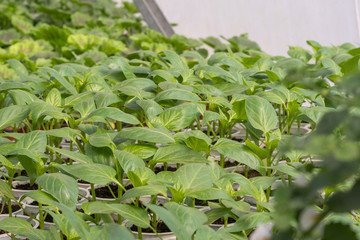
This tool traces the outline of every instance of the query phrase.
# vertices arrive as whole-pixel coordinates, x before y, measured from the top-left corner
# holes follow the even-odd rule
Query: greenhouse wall
[[[179,24],[174,28],[176,33],[197,38],[211,36],[218,36],[222,35],[228,37],[242,33],[248,33],[250,38],[258,42],[267,53],[285,55],[289,46],[306,46],[306,40],[313,39],[325,45],[335,45],[350,42],[357,45],[360,41],[359,20],[359,12],[360,0],[303,0],[299,1],[291,0],[250,0],[184,0],[180,1],[170,0],[157,0],[157,2],[170,22]]]

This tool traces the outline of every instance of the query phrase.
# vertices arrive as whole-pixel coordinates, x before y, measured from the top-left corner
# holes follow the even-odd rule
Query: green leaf
[[[161,106],[153,100],[149,99],[145,100],[139,100],[135,102],[144,110],[146,117],[150,120],[151,120],[158,115],[163,112],[163,110]]]
[[[56,147],[47,146],[47,148],[51,149],[52,151],[57,152],[67,157],[68,157],[73,160],[80,163],[91,163],[93,162],[91,158],[81,153],[76,152],[67,150],[65,149],[56,148]]]
[[[39,68],[42,69],[46,71],[50,76],[54,78],[67,90],[72,94],[77,94],[77,92],[76,88],[72,85],[58,72],[54,69],[47,67],[43,67]]]
[[[135,78],[133,79],[128,79],[117,84],[113,87],[113,90],[115,90],[119,89],[123,87],[128,87],[126,86],[134,87],[140,89],[152,90],[156,88],[158,86],[152,80],[145,78]]]
[[[216,120],[224,119],[223,116],[222,116],[218,113],[210,111],[205,111],[203,115],[203,117],[202,124],[205,125],[208,123],[209,123]]]
[[[180,100],[184,101],[197,102],[201,100],[197,95],[187,90],[183,89],[175,88],[177,89],[169,89],[161,92],[157,95],[155,100],[158,102],[160,101],[167,100]]]
[[[7,127],[12,125],[12,124],[21,122],[23,120],[29,115],[30,111],[29,107],[27,106],[19,106],[15,105],[13,106],[7,107],[0,109],[0,128],[1,130]]]
[[[71,140],[72,142],[76,142],[76,138],[78,137],[82,137],[81,132],[78,130],[66,127],[67,128],[53,129],[46,131],[46,133],[47,135],[61,138],[67,138]]]
[[[115,175],[116,175],[116,171],[111,167],[105,165],[92,163],[89,163],[85,164],[79,164],[63,166],[61,165],[55,165],[59,168],[63,170],[76,177],[88,182],[95,184],[104,185],[114,181],[115,182],[116,182]]]
[[[263,98],[269,101],[270,102],[278,104],[284,105],[286,101],[286,96],[279,91],[277,91],[273,90],[273,91],[260,92],[258,95],[258,96]]]
[[[87,223],[86,222],[82,220],[80,216],[74,213],[73,209],[71,209],[64,205],[60,203],[53,201],[52,200],[52,204],[58,207],[59,209],[65,217],[69,222],[72,227],[80,237],[80,239],[93,239],[90,233],[89,227]]]
[[[260,158],[256,155],[250,151],[244,148],[244,145],[236,141],[224,138],[220,138],[214,146],[213,148],[217,150],[219,153],[236,161],[240,163],[242,163],[258,171],[259,172],[263,175],[265,174],[265,170],[266,169],[262,168],[263,164]]]
[[[66,175],[59,173],[51,173],[49,174],[43,174],[37,178],[37,182],[41,188],[42,188],[53,196],[61,203],[69,207],[70,208],[75,209],[77,201],[78,195],[78,188],[76,180]]]
[[[199,130],[193,130],[189,131],[179,132],[174,135],[175,140],[178,141],[184,141],[184,142],[188,139],[192,137],[201,140],[205,141],[207,145],[209,145],[213,142],[212,141],[206,134]]]
[[[134,127],[130,128],[127,128],[122,130],[117,136],[118,137],[128,139],[158,143],[166,144],[175,142],[171,134],[167,131],[162,130],[154,128],[149,128]]]
[[[10,97],[11,97],[16,105],[29,105],[31,104],[38,99],[35,95],[29,92],[21,90],[9,90],[8,92]],[[3,86],[6,87],[10,87],[8,86]]]
[[[146,185],[149,180],[155,176],[155,174],[150,168],[146,167],[141,167],[143,168],[137,168],[132,171],[127,172],[127,176],[135,188],[136,187]]]
[[[140,123],[135,116],[132,115],[124,112],[116,108],[112,107],[104,107],[102,108],[96,109],[95,111],[91,112],[91,113],[87,118],[88,121],[91,121],[92,117],[103,117],[104,119],[108,118],[113,120],[116,121],[124,122],[130,124],[136,125]]]
[[[338,75],[341,76],[343,75],[341,71],[341,67],[334,62],[335,61],[330,58],[323,58],[322,57],[321,62],[324,68],[326,68],[332,71],[334,75]]]
[[[135,225],[143,228],[147,228],[150,227],[149,217],[147,212],[144,209],[130,205],[124,204],[110,204],[106,202],[102,201],[103,202],[93,202],[85,203],[81,206],[87,214],[108,214],[115,213],[119,214],[123,217],[128,220]]]
[[[15,59],[14,59],[7,60],[8,63],[12,69],[14,69],[22,81],[26,81],[28,77],[28,71],[24,65],[22,63]]]
[[[15,147],[21,149],[25,149],[30,150],[33,152],[38,152],[42,153],[45,152],[47,141],[46,135],[45,131],[33,131],[26,134],[25,134],[16,142]]]
[[[61,94],[56,88],[53,88],[48,94],[46,98],[46,103],[50,104],[57,107],[62,105],[62,101]]]
[[[192,136],[188,138],[185,141],[186,146],[187,146],[197,151],[203,151],[207,153],[209,152],[209,145],[205,140],[201,139]]]
[[[157,214],[169,228],[169,229],[173,231],[176,236],[179,240],[184,240],[191,239],[192,234],[208,220],[205,214],[197,209],[193,208],[186,207],[173,202],[169,202],[164,204],[165,208],[160,207],[152,204],[145,204],[148,208]]]
[[[123,169],[126,174],[128,171],[132,171],[136,169],[136,168],[140,168],[145,167],[145,164],[143,160],[137,156],[129,152],[125,151],[116,150],[115,149],[114,154],[120,165]]]
[[[153,164],[159,162],[180,163],[207,163],[207,161],[200,152],[198,152],[186,146],[179,144],[175,144],[173,145],[165,146],[158,149],[158,150],[153,158],[150,162],[150,164]]]
[[[6,91],[18,89],[24,90],[31,91],[31,88],[26,84],[17,81],[13,81],[9,80],[8,81],[2,82],[0,86],[0,91]],[[14,97],[12,98],[17,102]]]
[[[60,116],[66,116],[65,114],[61,113],[62,109],[60,108],[55,107],[52,105],[40,100],[35,100],[37,101],[32,102],[30,106],[31,108],[31,118],[33,126],[38,126],[42,124],[44,118],[47,117],[47,114],[50,113],[58,112]]]
[[[120,102],[121,100],[118,96],[110,92],[97,92],[94,97],[96,105],[98,109],[104,107],[106,107],[112,104]]]
[[[3,181],[0,181],[0,193],[2,197],[5,197],[10,199],[15,200],[15,197],[10,186]]]
[[[184,192],[186,194],[190,194],[199,190],[200,189],[207,189],[212,187],[213,183],[212,175],[210,173],[209,169],[207,165],[196,163],[194,164],[187,164],[179,168],[175,173],[175,178],[176,186],[178,185],[180,190]]]
[[[190,106],[186,106],[182,107],[176,107],[170,108],[162,112],[158,117],[154,118],[152,122],[155,123],[159,123],[164,126],[168,129],[170,130],[177,131],[187,127],[195,121],[197,114],[197,109]]]
[[[86,34],[73,34],[68,37],[67,42],[71,45],[83,52],[84,51],[91,49],[93,47],[101,44],[101,38],[97,36],[89,34],[85,35]]]
[[[94,236],[97,240],[112,240],[118,238],[118,239],[135,240],[135,238],[129,230],[125,227],[116,223],[106,223],[103,228],[100,228],[96,229],[97,232],[92,232]],[[95,228],[90,229],[95,230]]]
[[[153,145],[149,144],[131,144],[133,145],[129,145],[122,149],[122,150],[133,154],[142,159],[146,159],[151,157],[156,153],[157,149],[157,147]]]
[[[107,147],[111,149],[115,149],[116,147],[116,146],[112,140],[115,133],[114,134],[106,133],[97,133],[99,134],[94,134],[90,136],[89,141],[90,144],[95,147],[99,148],[103,147]]]
[[[94,95],[94,93],[90,92],[84,92],[82,93],[73,95],[66,98],[65,97],[65,101],[64,105],[70,107],[71,107],[85,100],[93,97]]]
[[[266,133],[275,128],[277,128],[276,127],[278,123],[278,119],[275,110],[271,104],[266,100],[262,98],[255,96],[251,96],[246,99],[245,106],[246,111],[247,115],[249,121],[253,127]]]
[[[269,213],[260,212],[257,212],[253,213],[249,213],[240,217],[228,231],[231,232],[239,232],[245,230],[252,229],[256,227],[261,224],[269,222],[271,219]]]
[[[207,189],[203,189],[191,191],[191,192],[188,196],[201,200],[210,200],[223,199],[227,199],[232,200],[231,196],[226,192],[220,189],[214,188],[205,188]]]
[[[28,197],[29,197],[42,204],[48,205],[52,205],[52,201],[57,201],[55,198],[48,193],[41,190],[33,190],[35,191],[31,191],[23,195],[20,199],[20,202],[23,198]]]
[[[94,111],[96,110],[96,108],[95,103],[93,99],[88,99],[83,101],[79,103],[78,103],[74,106],[74,110],[79,112],[82,118],[85,119]]]
[[[131,232],[125,227],[121,225],[117,224],[113,223],[115,224],[105,224],[103,228],[102,229],[102,233],[99,234],[100,239],[98,240],[112,240],[116,238],[121,239],[131,240],[135,240],[135,239]]]
[[[44,240],[51,239],[51,234],[47,231],[38,229],[34,229],[33,227],[27,220],[15,217],[9,217],[0,221],[0,229],[18,235],[27,237],[31,240]]]
[[[138,197],[149,195],[155,196],[154,195],[162,194],[163,196],[167,196],[167,189],[165,186],[159,185],[144,185],[146,186],[141,186],[133,188],[125,192],[123,196],[119,199],[119,201],[123,201],[129,199],[134,199]]]
[[[182,58],[179,55],[174,52],[169,50],[165,50],[164,52],[167,60],[170,61],[171,65],[175,68],[182,69],[188,69],[187,65],[186,64]]]
[[[213,229],[208,226],[201,226],[196,232],[194,240],[205,240],[203,239],[212,240],[220,240],[220,238],[217,233]]]

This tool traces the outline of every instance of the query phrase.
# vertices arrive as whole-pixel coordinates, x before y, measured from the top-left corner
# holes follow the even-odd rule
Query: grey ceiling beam
[[[151,29],[153,29],[161,33],[167,37],[171,37],[175,33],[172,27],[169,23],[161,10],[155,1],[156,0],[134,0],[134,2],[136,6],[142,15],[145,21]]]

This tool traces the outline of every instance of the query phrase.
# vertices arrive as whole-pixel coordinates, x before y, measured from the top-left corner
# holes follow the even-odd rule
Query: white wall
[[[248,33],[250,38],[258,42],[262,49],[268,53],[285,55],[289,46],[306,46],[306,40],[315,40],[324,45],[339,44],[346,42],[350,42],[354,44],[360,43],[360,37],[358,16],[360,0],[156,0],[169,22],[179,24],[174,29],[176,33],[196,38],[210,36],[217,36],[222,35],[229,37],[243,33]]]

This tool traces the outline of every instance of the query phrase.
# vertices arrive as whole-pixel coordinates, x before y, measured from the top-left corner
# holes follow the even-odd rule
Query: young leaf
[[[135,188],[136,187],[146,185],[149,180],[153,177],[155,176],[155,174],[151,169],[147,167],[142,167],[144,168],[136,168],[135,170],[131,171],[128,172],[127,175],[129,179]]]
[[[23,135],[17,142],[15,145],[16,148],[23,149],[31,150],[33,152],[39,152],[43,153],[45,151],[47,142],[46,133],[43,131],[33,131]]]
[[[78,194],[78,188],[77,183],[75,179],[64,174],[58,173],[52,173],[48,174],[43,174],[37,178],[37,182],[42,188],[53,196],[61,203],[67,206],[72,209],[76,209],[75,208],[77,202]]]
[[[198,152],[186,146],[180,144],[177,144],[173,145],[166,146],[159,148],[152,160],[151,159],[150,164],[153,164],[159,162],[181,163],[207,163],[207,161],[200,152]]]
[[[184,101],[197,102],[201,100],[197,95],[187,90],[183,89],[175,88],[177,89],[169,89],[161,92],[157,95],[155,100],[158,102],[165,100],[180,100]]]
[[[150,120],[151,120],[158,115],[163,112],[163,110],[161,106],[153,100],[150,99],[146,100],[139,100],[135,102],[144,110],[146,117]]]
[[[196,232],[194,240],[201,240],[205,239],[210,240],[220,240],[220,238],[218,234],[212,228],[208,226],[201,226]]]
[[[266,133],[275,128],[277,128],[276,127],[278,123],[278,119],[275,110],[271,104],[269,102],[262,98],[255,96],[251,96],[246,99],[245,106],[246,111],[247,115],[249,121],[253,127]]]
[[[0,130],[1,130],[15,123],[21,122],[23,120],[29,115],[30,111],[29,107],[27,106],[21,106],[13,105],[15,106],[11,106],[0,109]]]
[[[203,189],[211,188],[213,183],[213,181],[212,177],[209,173],[209,169],[207,165],[201,164],[187,164],[179,168],[175,173],[175,179],[176,185],[174,186],[178,186],[181,191],[186,194],[191,194],[191,192],[194,192],[198,190]]]
[[[48,94],[46,98],[46,103],[50,104],[56,107],[60,106],[62,105],[62,101],[61,94],[56,88],[53,88]]]
[[[104,185],[116,180],[115,178],[116,172],[113,168],[105,165],[92,163],[87,163],[89,164],[80,164],[63,166],[61,165],[55,165],[60,169],[65,171],[74,176],[88,182],[95,184]]]
[[[240,143],[236,141],[230,140],[231,139],[220,138],[214,146],[213,148],[217,150],[219,153],[236,161],[240,163],[242,163],[258,171],[262,174],[266,173],[264,168],[262,168],[263,164],[261,160],[259,157],[250,151],[246,149],[244,149],[244,146]]]
[[[120,165],[123,169],[126,174],[128,171],[132,171],[136,169],[136,168],[140,168],[145,167],[145,164],[143,160],[137,156],[129,152],[125,151],[116,150],[115,149],[114,154]]]
[[[92,117],[101,117],[105,119],[108,118],[113,120],[127,123],[135,125],[140,123],[133,115],[125,113],[122,111],[116,108],[110,107],[104,107],[102,108],[96,109],[95,111],[91,112],[91,113],[87,118],[88,121],[91,121]]]
[[[252,229],[261,224],[269,222],[271,219],[269,213],[259,212],[255,212],[253,213],[249,213],[240,217],[236,222],[229,230],[229,232],[239,232],[245,230]]]
[[[0,193],[3,198],[6,198],[4,197],[15,200],[15,197],[10,186],[3,181],[0,181]]]
[[[138,197],[149,195],[155,195],[162,194],[163,196],[167,196],[167,189],[165,186],[159,185],[144,185],[146,186],[141,186],[133,188],[125,192],[123,196],[118,200],[121,201],[122,201],[133,198],[134,199]]]
[[[191,239],[192,234],[207,221],[206,215],[198,209],[186,207],[173,202],[165,203],[165,208],[160,207],[152,204],[145,204],[148,208],[157,214],[163,221],[174,233],[179,240],[184,240]]]
[[[70,158],[71,159],[80,163],[91,163],[93,162],[91,158],[86,155],[77,152],[71,151],[64,149],[57,148],[49,146],[46,147],[52,150],[52,151],[57,152],[65,156]]]
[[[71,140],[72,142],[76,142],[77,137],[81,137],[82,136],[80,131],[78,130],[66,127],[67,128],[53,129],[46,131],[46,133],[47,135],[61,138],[67,138]]]
[[[67,90],[72,94],[77,94],[77,92],[76,88],[72,85],[58,72],[54,69],[47,67],[42,67],[39,69],[44,69],[50,76],[54,78]]]
[[[154,128],[146,128],[134,127],[132,128],[127,128],[122,130],[117,136],[118,137],[128,139],[144,141],[156,143],[160,143],[164,144],[171,143],[175,142],[171,134],[167,131],[162,130]]]
[[[147,212],[144,209],[137,207],[125,204],[110,204],[106,202],[88,202],[90,203],[85,203],[81,206],[87,214],[108,214],[115,213],[119,214],[128,220],[135,225],[143,228],[147,228],[150,227],[149,217]]]
[[[101,232],[99,235],[99,239],[97,240],[111,240],[115,238],[122,239],[131,240],[135,240],[135,238],[129,230],[125,227],[121,225],[117,224],[104,224],[104,226],[101,230]]]
[[[38,229],[34,229],[33,227],[27,220],[19,218],[13,217],[9,217],[0,221],[0,229],[14,234],[27,237],[31,240],[44,240],[51,239],[51,235],[50,232],[43,230]]]

